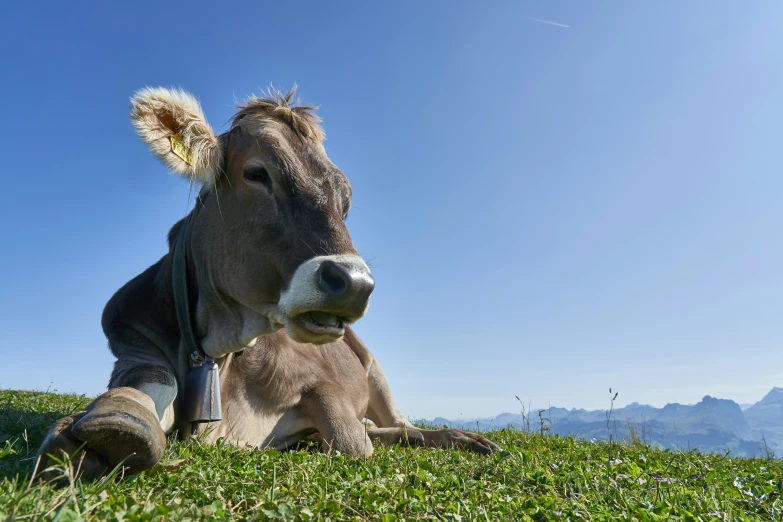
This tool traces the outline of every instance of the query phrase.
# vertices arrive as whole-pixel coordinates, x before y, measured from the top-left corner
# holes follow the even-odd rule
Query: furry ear
[[[221,161],[221,152],[219,142],[206,120],[200,105],[194,96],[180,89],[152,88],[147,87],[137,91],[131,100],[131,120],[138,134],[157,157],[173,171],[208,186],[214,185],[217,180]]]

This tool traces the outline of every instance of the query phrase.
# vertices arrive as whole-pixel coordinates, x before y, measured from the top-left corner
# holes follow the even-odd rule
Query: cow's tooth
[[[315,323],[321,326],[332,327],[339,327],[339,320],[337,316],[323,312],[314,311],[309,314]]]

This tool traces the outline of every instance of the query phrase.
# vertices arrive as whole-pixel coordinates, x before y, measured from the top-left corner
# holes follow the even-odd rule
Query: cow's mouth
[[[330,313],[318,311],[311,311],[295,317],[298,325],[312,333],[318,335],[342,336],[345,331],[345,323],[344,318]]]

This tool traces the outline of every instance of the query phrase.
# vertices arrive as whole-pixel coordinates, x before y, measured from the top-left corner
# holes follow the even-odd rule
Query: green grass
[[[378,448],[371,459],[320,454],[314,445],[290,452],[240,450],[226,445],[206,446],[194,440],[183,443],[170,443],[161,465],[132,478],[110,478],[94,484],[73,483],[65,487],[30,484],[33,456],[49,424],[60,416],[83,408],[91,399],[85,397],[32,392],[0,391],[0,520],[225,520],[429,520],[781,520],[783,516],[783,462],[774,460],[730,458],[722,455],[662,451],[639,445],[598,443],[504,430],[490,433],[489,437],[504,447],[504,453],[487,457],[459,451],[401,448]]]

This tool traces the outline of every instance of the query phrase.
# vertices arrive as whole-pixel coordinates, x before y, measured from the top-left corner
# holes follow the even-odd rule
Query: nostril
[[[318,269],[318,285],[321,290],[330,295],[338,295],[344,293],[348,287],[350,279],[350,275],[342,267],[331,261],[324,261]]]

